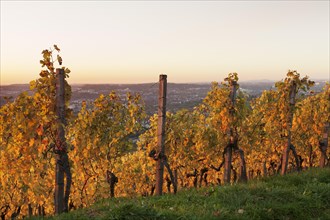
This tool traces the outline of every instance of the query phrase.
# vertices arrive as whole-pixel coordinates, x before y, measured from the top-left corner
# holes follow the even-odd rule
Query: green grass
[[[132,199],[128,198],[119,198],[103,200],[90,207],[74,211],[50,218],[51,219],[84,219],[88,220],[95,219],[202,219],[330,219],[330,168],[323,169],[313,169],[304,172],[291,174],[284,176],[275,176],[251,181],[247,184],[238,184],[230,186],[215,186],[196,189],[181,190],[177,195],[166,195],[159,197],[140,197]]]

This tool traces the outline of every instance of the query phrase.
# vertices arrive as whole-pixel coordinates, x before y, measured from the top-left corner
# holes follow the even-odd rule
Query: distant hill
[[[83,85],[77,84],[73,84],[72,87],[73,92],[70,107],[73,108],[75,112],[79,111],[82,101],[93,101],[101,94],[108,94],[113,90],[120,94],[123,98],[127,92],[136,93],[140,93],[146,105],[146,110],[148,114],[156,113],[158,102],[158,83],[146,83],[144,84],[87,84]],[[167,106],[167,110],[174,112],[180,109],[185,108],[190,109],[199,104],[207,94],[210,89],[211,83],[168,83]],[[241,90],[249,94],[251,98],[259,96],[264,90],[274,89],[274,82],[267,80],[254,80],[250,81],[245,81],[239,82]],[[19,84],[17,85],[10,85],[0,86],[1,95],[0,96],[0,107],[5,103],[4,97],[12,97],[11,101],[19,94],[24,91],[29,91],[29,84]],[[317,81],[317,82],[313,89],[316,91],[321,91],[326,81]]]

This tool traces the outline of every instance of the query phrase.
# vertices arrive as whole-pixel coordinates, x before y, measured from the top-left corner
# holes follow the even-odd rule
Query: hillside
[[[212,186],[205,188],[180,191],[177,195],[166,195],[159,197],[119,198],[103,200],[88,208],[78,210],[48,219],[160,219],[330,219],[330,168],[320,169],[315,168],[304,172],[289,174],[285,176],[274,176],[251,181],[247,184],[238,184],[231,186]]]

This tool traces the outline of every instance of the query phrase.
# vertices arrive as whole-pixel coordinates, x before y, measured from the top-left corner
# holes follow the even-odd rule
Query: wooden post
[[[64,96],[65,92],[64,87],[64,69],[56,69],[56,105],[57,125],[57,134],[55,146],[56,161],[55,184],[55,214],[59,214],[63,212],[64,208],[64,173],[62,157],[62,153],[65,141],[64,125],[65,123],[65,103]]]
[[[234,134],[234,129],[232,126],[234,125],[230,125],[230,128],[228,132],[229,142],[225,150],[224,159],[225,159],[224,168],[224,183],[226,184],[230,183],[231,175],[231,170],[232,156],[233,146],[237,140],[236,134]],[[231,89],[230,93],[231,105],[230,113],[230,117],[233,118],[234,114],[234,110],[236,98],[236,93],[238,86],[237,82],[236,81],[232,81],[230,84],[230,89]]]
[[[56,161],[55,184],[55,214],[60,214],[60,213],[68,211],[68,202],[69,198],[72,179],[67,152],[67,148],[65,136],[65,132],[64,128],[66,124],[65,115],[65,74],[63,69],[56,69],[56,109],[55,109],[57,117],[57,131],[55,147]],[[64,190],[64,173],[66,177],[65,193]]]
[[[159,156],[156,165],[156,195],[162,195],[163,178],[164,168],[163,158],[165,155],[165,132],[166,110],[166,104],[167,82],[167,76],[165,75],[160,75],[159,78],[159,90],[158,111],[158,117],[157,138],[157,142],[158,148],[157,152]]]

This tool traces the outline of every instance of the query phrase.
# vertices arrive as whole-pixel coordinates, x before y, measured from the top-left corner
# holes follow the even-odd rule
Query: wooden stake
[[[65,103],[64,96],[65,92],[64,85],[64,69],[56,69],[56,113],[58,118],[57,121],[58,128],[57,129],[57,134],[55,147],[56,159],[55,187],[55,214],[59,214],[63,212],[64,208],[64,173],[62,157],[62,152],[64,147],[65,139],[64,127],[65,121]]]
[[[162,195],[163,178],[164,168],[163,158],[165,155],[165,132],[166,110],[166,105],[167,83],[167,75],[160,75],[159,78],[159,91],[158,112],[158,119],[157,138],[157,142],[158,148],[157,152],[159,156],[156,165],[156,195]]]
[[[64,129],[66,124],[65,113],[65,74],[63,69],[56,69],[56,103],[57,125],[57,134],[55,147],[56,161],[55,194],[55,214],[59,214],[68,211],[68,203],[70,192],[71,187],[72,179],[67,152],[67,148]],[[64,190],[64,173],[66,178],[65,193]]]

